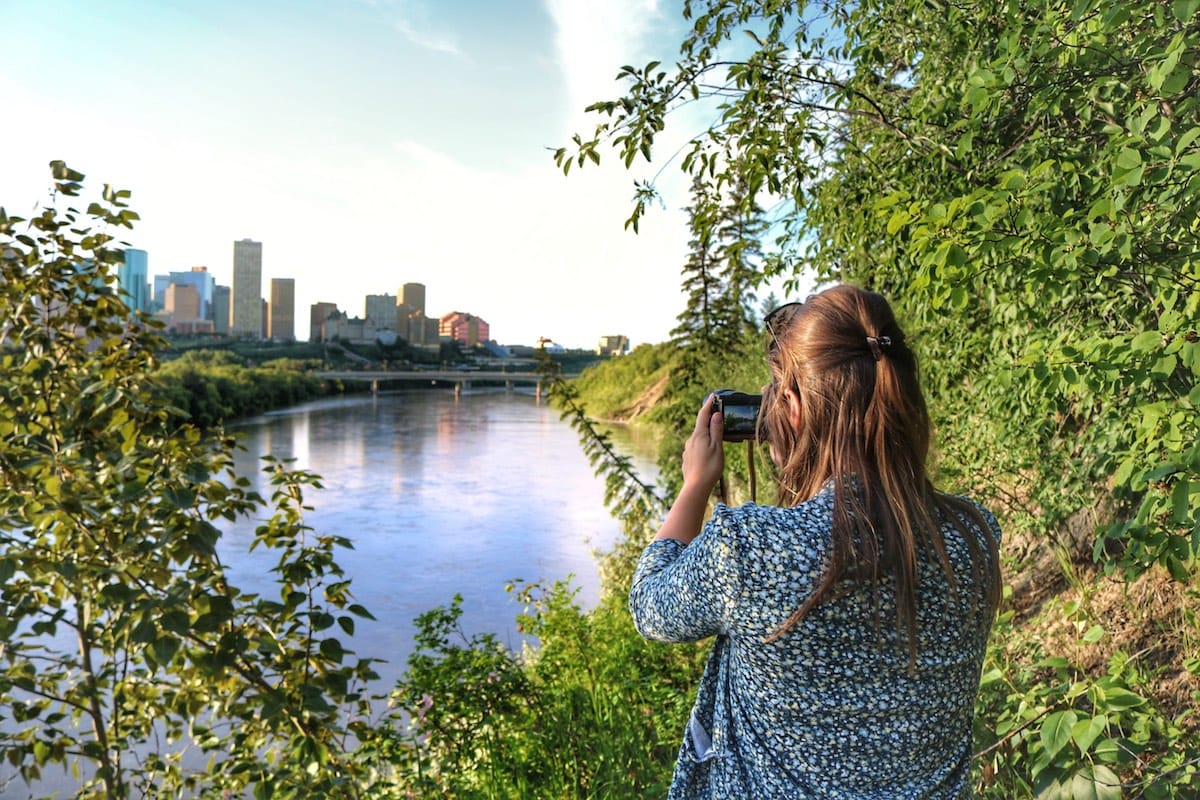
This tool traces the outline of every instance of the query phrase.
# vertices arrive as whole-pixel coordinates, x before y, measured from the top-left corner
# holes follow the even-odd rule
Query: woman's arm
[[[722,632],[727,628],[731,599],[736,596],[738,577],[736,559],[728,540],[715,529],[713,535],[691,545],[702,531],[709,497],[723,470],[722,416],[711,412],[711,395],[700,409],[695,428],[684,449],[683,462],[684,484],[655,538],[643,554],[634,575],[628,604],[637,628],[645,638],[671,642],[692,641]]]
[[[701,531],[709,497],[723,471],[723,421],[721,413],[712,413],[713,397],[710,393],[699,411],[694,429],[685,446],[683,456],[683,486],[654,539],[673,539],[688,545]]]

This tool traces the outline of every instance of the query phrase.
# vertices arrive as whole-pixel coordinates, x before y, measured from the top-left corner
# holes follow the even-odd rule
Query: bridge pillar
[[[371,394],[378,394],[378,380],[374,378],[371,382]]]
[[[513,389],[514,385],[512,380],[506,380],[505,384],[506,392],[511,393]]]
[[[541,381],[537,381],[535,389],[535,398],[540,400],[542,396],[542,385]]]

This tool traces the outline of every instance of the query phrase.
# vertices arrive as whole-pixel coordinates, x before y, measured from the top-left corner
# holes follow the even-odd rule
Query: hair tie
[[[873,356],[876,361],[880,360],[883,355],[883,350],[891,348],[892,340],[889,336],[876,337],[867,335],[866,340],[871,350]]]

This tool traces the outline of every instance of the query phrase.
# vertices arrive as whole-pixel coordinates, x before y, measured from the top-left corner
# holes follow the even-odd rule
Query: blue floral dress
[[[801,622],[772,643],[764,643],[816,587],[829,548],[833,492],[829,487],[811,500],[792,508],[748,504],[737,508],[719,505],[699,536],[688,546],[674,540],[655,540],[642,552],[628,603],[641,635],[658,641],[685,642],[716,635],[676,765],[668,800],[802,798],[873,800],[965,798],[971,796],[972,717],[992,615],[974,579],[968,546],[951,524],[942,528],[958,589],[952,593],[937,559],[920,563],[916,669],[910,669],[909,649],[896,632],[894,598],[888,582],[880,582],[878,615],[869,585],[816,605]],[[1000,532],[993,515],[979,508],[998,547]],[[984,534],[967,521],[962,527],[978,535],[981,552],[989,553]]]

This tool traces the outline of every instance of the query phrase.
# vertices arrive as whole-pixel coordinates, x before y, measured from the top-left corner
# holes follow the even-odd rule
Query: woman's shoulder
[[[832,514],[831,496],[822,493],[795,506],[779,506],[748,503],[733,507],[720,502],[715,506],[710,524],[718,534],[753,546],[766,540],[773,547],[777,547],[782,539],[798,536],[807,538],[827,532],[831,526]]]

